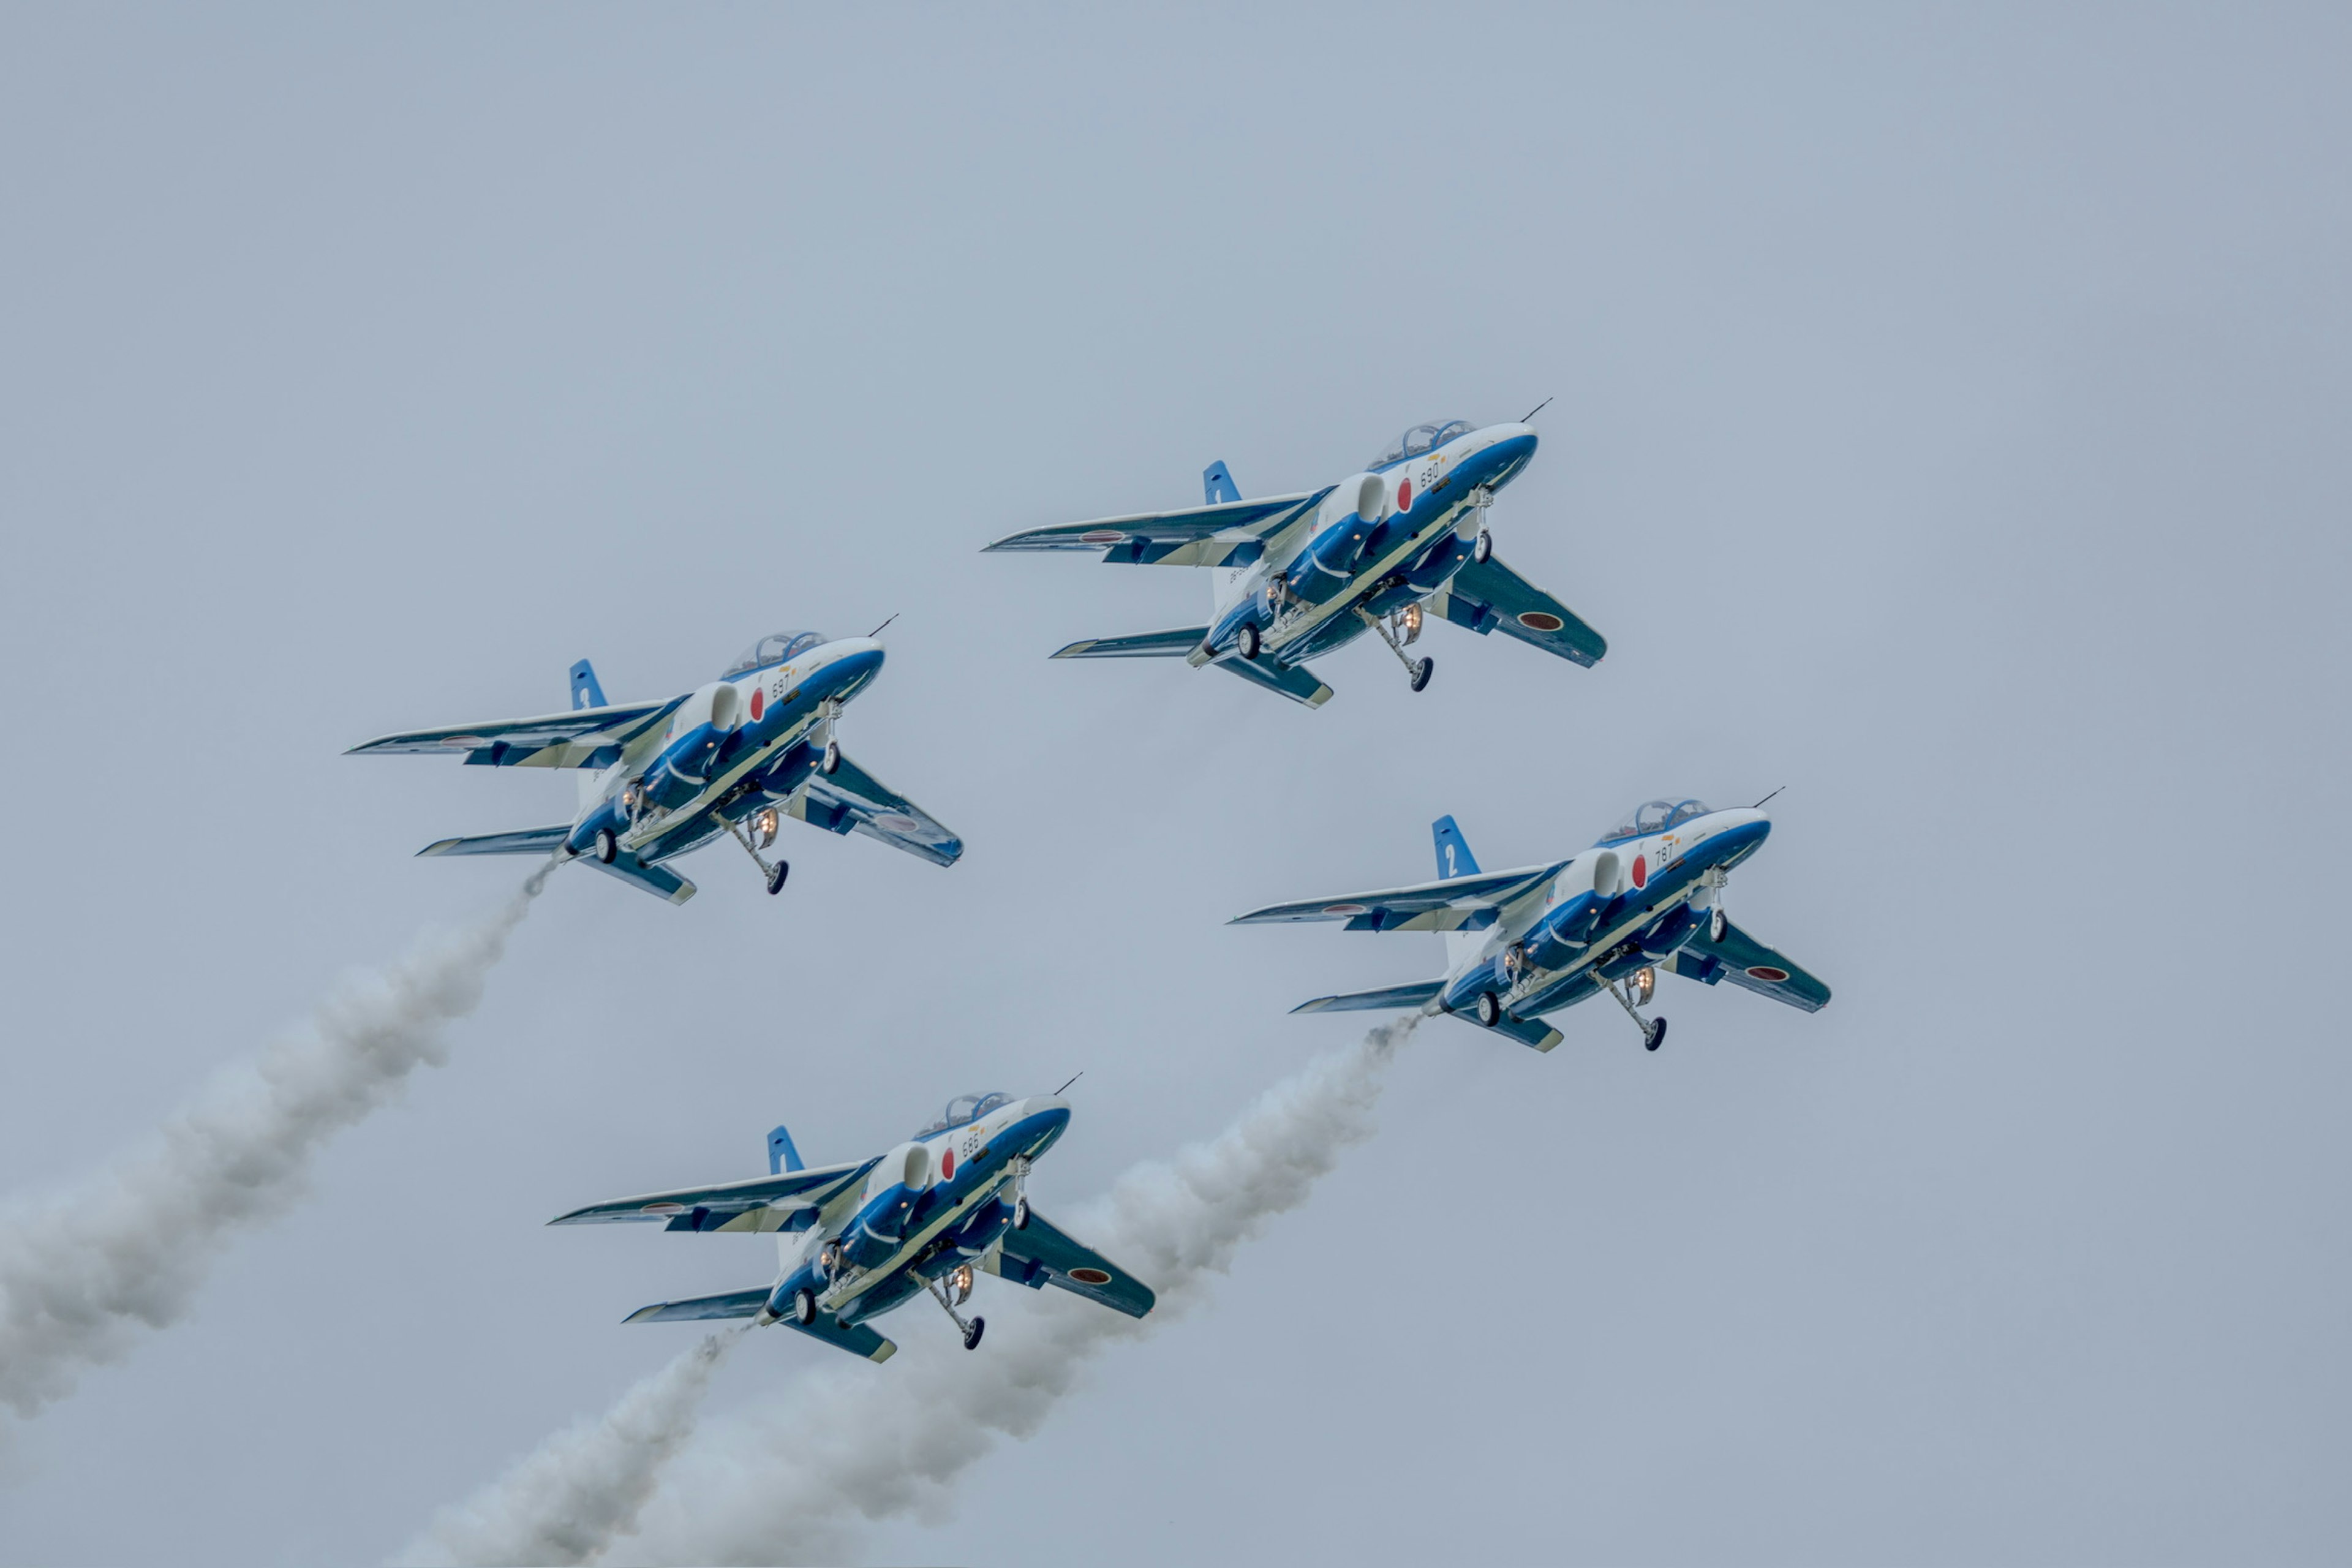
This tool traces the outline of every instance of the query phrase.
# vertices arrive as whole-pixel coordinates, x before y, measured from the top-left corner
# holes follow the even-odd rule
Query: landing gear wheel
[[[1030,1207],[1025,1195],[1016,1199],[1013,1208],[1012,1227],[1016,1230],[1026,1230],[1030,1218]]]
[[[968,1351],[976,1349],[980,1343],[985,1328],[985,1319],[977,1316],[972,1319],[962,1338],[963,1346]]]
[[[795,1322],[804,1327],[814,1324],[816,1313],[815,1299],[812,1291],[804,1287],[795,1291],[793,1300],[793,1314]]]
[[[1652,1019],[1643,1032],[1643,1043],[1645,1050],[1654,1052],[1660,1048],[1667,1030],[1667,1020],[1662,1016]]]
[[[771,870],[766,879],[767,891],[772,896],[780,892],[789,874],[789,862],[778,861]]]
[[[618,847],[616,837],[610,829],[600,829],[596,835],[594,852],[598,860],[604,865],[614,864],[617,858]]]
[[[1433,671],[1433,658],[1424,657],[1412,666],[1410,680],[1411,689],[1415,692],[1423,690],[1427,685]]]
[[[1475,541],[1470,553],[1474,563],[1485,564],[1491,557],[1493,545],[1490,533],[1482,528]]]
[[[1499,1024],[1502,1015],[1502,1006],[1495,992],[1480,992],[1475,1003],[1475,1013],[1477,1020],[1482,1026],[1491,1028]]]
[[[1712,942],[1720,943],[1725,940],[1728,926],[1727,916],[1719,905],[1710,912],[1707,928],[1709,939]]]
[[[829,777],[836,773],[841,762],[841,752],[837,742],[828,740],[818,765],[818,771]]]
[[[1258,630],[1255,625],[1246,623],[1240,628],[1237,646],[1242,658],[1247,660],[1256,660],[1261,648],[1261,641]]]

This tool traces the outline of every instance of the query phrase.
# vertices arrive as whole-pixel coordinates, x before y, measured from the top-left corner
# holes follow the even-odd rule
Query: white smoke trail
[[[654,1489],[662,1465],[692,1435],[698,1408],[717,1365],[749,1326],[715,1332],[630,1389],[603,1418],[584,1420],[555,1436],[465,1504],[441,1511],[424,1535],[393,1561],[405,1568],[437,1568],[448,1564],[578,1565],[631,1528]]]
[[[858,1522],[904,1514],[944,1518],[953,1480],[1003,1435],[1023,1439],[1035,1431],[1097,1351],[1140,1336],[1196,1306],[1241,1246],[1275,1215],[1298,1205],[1347,1147],[1369,1136],[1386,1066],[1419,1019],[1410,1016],[1375,1028],[1360,1044],[1322,1057],[1263,1094],[1215,1141],[1129,1170],[1106,1198],[1070,1216],[1070,1229],[1155,1287],[1160,1304],[1140,1322],[1053,1289],[1034,1299],[1016,1331],[999,1331],[974,1355],[951,1347],[951,1335],[915,1336],[886,1367],[839,1361],[798,1383],[782,1406],[757,1416],[715,1422],[689,1447],[647,1445],[638,1452],[642,1468],[625,1488],[644,1511],[601,1510],[602,1540],[557,1513],[495,1536],[496,1548],[435,1560],[494,1565],[525,1561],[771,1563],[845,1557]],[[528,1511],[536,1498],[562,1501],[579,1489],[537,1481],[510,1498],[477,1500],[478,1510]],[[517,1541],[541,1553],[559,1538],[572,1555],[527,1558]],[[658,1468],[674,1458],[664,1487],[655,1489]]]
[[[348,978],[302,1028],[272,1043],[257,1060],[216,1078],[194,1104],[171,1116],[145,1147],[124,1154],[83,1184],[39,1201],[15,1201],[0,1217],[0,1402],[27,1418],[72,1390],[81,1371],[128,1355],[142,1327],[160,1331],[182,1316],[228,1239],[282,1213],[300,1195],[316,1150],[392,1096],[415,1067],[446,1060],[443,1027],[478,1005],[486,979],[551,868],[541,867],[498,912],[456,935],[427,934],[389,969]]]

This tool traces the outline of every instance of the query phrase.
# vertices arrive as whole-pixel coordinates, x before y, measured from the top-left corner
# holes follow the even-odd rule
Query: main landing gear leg
[[[764,876],[768,893],[773,896],[780,891],[789,875],[789,863],[780,858],[772,866],[760,854],[751,838],[740,824],[730,822],[727,826],[731,836],[742,846]]]
[[[1659,1048],[1666,1033],[1667,1020],[1662,1016],[1645,1019],[1627,994],[1622,992],[1615,982],[1603,977],[1600,983],[1629,1015],[1642,1031],[1644,1049],[1654,1052]]]
[[[957,1312],[947,1292],[939,1279],[929,1282],[929,1292],[961,1331],[963,1346],[968,1350],[976,1349],[984,1331],[985,1319],[977,1315],[968,1321]]]
[[[1426,687],[1433,670],[1433,658],[1427,657],[1415,660],[1406,654],[1402,645],[1383,618],[1375,616],[1362,606],[1357,605],[1354,613],[1369,626],[1377,633],[1400,660],[1408,673],[1411,689],[1418,693]]]
[[[843,710],[843,703],[837,699],[826,699],[820,706],[824,742],[817,768],[818,772],[829,777],[836,773],[841,759],[841,753],[836,736],[836,730]]]

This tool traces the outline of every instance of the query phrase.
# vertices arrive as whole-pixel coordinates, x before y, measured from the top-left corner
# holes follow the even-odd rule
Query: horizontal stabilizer
[[[697,1321],[755,1317],[772,1294],[767,1287],[719,1295],[654,1304],[636,1310],[623,1320],[624,1323]]]
[[[1026,1229],[1004,1231],[1001,1246],[993,1254],[993,1271],[1003,1278],[1038,1289],[1049,1283],[1137,1319],[1145,1316],[1156,1303],[1156,1293],[1107,1258],[1071,1238],[1032,1209]]]
[[[450,838],[438,841],[417,852],[420,857],[550,854],[563,846],[571,831],[569,825],[553,826],[494,834]]]
[[[581,858],[578,863],[652,893],[674,904],[683,904],[698,891],[694,883],[660,865],[643,862],[628,850],[620,850],[612,863],[605,863],[593,853]]]
[[[667,717],[684,700],[681,696],[662,701],[605,705],[530,718],[448,726],[383,736],[353,747],[345,754],[457,754],[474,765],[578,768],[604,768],[619,759],[623,748]]]
[[[1441,979],[1371,991],[1319,997],[1293,1007],[1292,1014],[1351,1011],[1381,1011],[1418,1008],[1439,995],[1446,983]]]
[[[780,1321],[783,1326],[876,1363],[888,1361],[898,1348],[894,1342],[865,1324],[844,1326],[821,1312],[814,1322],[803,1326],[789,1314]]]
[[[1468,1015],[1454,1015],[1483,1032],[1503,1036],[1541,1052],[1549,1052],[1564,1038],[1560,1032],[1538,1018],[1524,1018],[1506,1013],[1492,1028],[1478,1025]]]
[[[1235,918],[1228,923],[1253,924],[1344,921],[1350,931],[1450,931],[1489,927],[1500,909],[1539,888],[1568,863],[1456,877],[1382,891],[1344,894],[1266,906]]]
[[[835,774],[813,773],[786,805],[787,816],[841,835],[856,831],[941,867],[951,866],[963,852],[963,841],[918,805],[893,791],[844,755]]]
[[[1106,563],[1234,567],[1247,565],[1263,556],[1266,540],[1310,511],[1329,490],[1323,490],[1155,513],[1134,514],[1026,531],[999,540],[984,549],[989,552],[1096,551]]]
[[[1832,998],[1830,987],[1777,951],[1759,942],[1727,921],[1722,942],[1710,942],[1704,927],[1677,952],[1666,965],[1670,972],[1710,984],[1725,981],[1807,1012],[1817,1012]]]
[[[1319,707],[1333,695],[1333,690],[1304,666],[1281,668],[1268,662],[1230,658],[1217,660],[1215,666],[1311,709]]]
[[[1198,648],[1210,633],[1207,626],[1127,636],[1088,639],[1071,643],[1050,656],[1055,658],[1182,658]]]
[[[1433,612],[1482,635],[1496,630],[1581,666],[1591,667],[1607,653],[1606,639],[1557,599],[1526,581],[1496,557],[1483,563],[1468,562],[1429,600]]]
[[[710,1230],[762,1228],[757,1225],[728,1224],[750,1215],[755,1221],[765,1215],[780,1220],[786,1212],[803,1207],[819,1207],[864,1177],[877,1162],[869,1160],[776,1173],[725,1184],[635,1195],[588,1205],[555,1217],[549,1225],[664,1222],[673,1228]],[[681,1219],[697,1222],[679,1226]]]

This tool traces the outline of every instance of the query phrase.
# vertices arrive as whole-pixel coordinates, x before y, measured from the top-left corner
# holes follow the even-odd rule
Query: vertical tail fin
[[[772,1174],[801,1171],[805,1167],[786,1127],[779,1124],[768,1135],[768,1146]]]
[[[1240,501],[1243,498],[1225,463],[1221,459],[1211,464],[1203,472],[1204,501],[1209,505]],[[1248,568],[1217,568],[1213,573],[1213,603],[1218,618],[1239,594],[1248,574]]]
[[[584,658],[572,665],[570,671],[572,710],[594,707],[600,708],[606,705],[607,701],[590,661]]]
[[[572,665],[569,674],[572,710],[607,706],[607,700],[590,661],[584,658]],[[583,815],[595,805],[601,795],[601,773],[594,769],[582,771],[578,780],[579,810]]]
[[[1437,871],[1442,880],[1478,874],[1480,868],[1455,820],[1449,814],[1435,820],[1432,826]],[[1486,941],[1485,931],[1455,931],[1444,933],[1449,974],[1458,969],[1465,960]]]
[[[1480,868],[1454,819],[1449,815],[1436,819],[1432,825],[1438,874],[1442,880],[1478,874]]]

